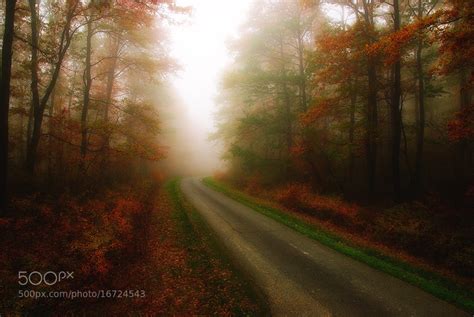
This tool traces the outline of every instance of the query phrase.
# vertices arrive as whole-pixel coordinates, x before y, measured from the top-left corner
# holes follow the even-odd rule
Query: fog
[[[172,78],[172,87],[166,88],[168,94],[173,95],[171,104],[161,107],[162,115],[169,118],[164,120],[164,139],[170,141],[168,156],[164,163],[168,172],[181,175],[208,175],[224,166],[220,159],[221,151],[216,143],[209,140],[209,136],[214,130],[214,114],[217,106],[215,101],[220,82],[220,75],[226,65],[230,63],[231,58],[226,46],[227,41],[237,35],[239,26],[243,21],[250,4],[250,0],[240,1],[214,1],[210,0],[194,1],[177,1],[178,6],[192,6],[192,11],[190,15],[180,19],[182,22],[171,25],[169,30],[171,46],[170,53],[179,65],[180,69]]]
[[[166,158],[158,163],[160,171],[167,176],[200,176],[211,175],[215,170],[222,168],[222,163],[219,158],[220,156],[220,150],[216,143],[209,140],[210,126],[205,123],[203,119],[199,120],[191,111],[188,104],[180,97],[176,87],[162,85],[157,89],[155,86],[155,98],[158,111],[162,123],[160,137],[161,143],[167,147],[167,153]]]

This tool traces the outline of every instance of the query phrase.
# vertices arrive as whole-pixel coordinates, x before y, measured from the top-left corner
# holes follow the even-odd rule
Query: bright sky
[[[193,6],[193,11],[189,23],[182,25],[176,25],[171,28],[172,51],[171,52],[183,69],[174,81],[175,85],[180,96],[185,102],[196,124],[203,127],[209,133],[214,125],[212,117],[215,110],[214,99],[217,93],[220,74],[226,64],[230,62],[229,54],[226,48],[226,41],[237,33],[239,25],[244,22],[251,0],[178,0],[177,4],[183,6]]]

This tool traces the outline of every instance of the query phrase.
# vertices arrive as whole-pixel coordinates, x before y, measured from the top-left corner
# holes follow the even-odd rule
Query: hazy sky
[[[237,35],[239,27],[245,20],[248,9],[252,0],[177,0],[177,5],[193,7],[192,12],[184,24],[172,25],[169,34],[171,42],[171,53],[182,69],[172,80],[180,101],[184,102],[189,113],[180,115],[181,119],[176,121],[174,129],[181,138],[178,144],[171,145],[174,161],[174,168],[179,172],[185,173],[210,174],[214,171],[223,167],[220,157],[222,153],[217,144],[209,141],[208,137],[214,126],[213,115],[216,111],[215,98],[217,94],[220,80],[220,74],[231,60],[226,44],[227,40]]]
[[[180,96],[184,101],[196,123],[206,131],[210,131],[213,126],[212,115],[215,110],[214,100],[219,83],[219,76],[224,67],[229,61],[229,55],[226,48],[226,41],[237,33],[239,25],[244,22],[251,0],[179,0],[176,4],[186,6],[193,6],[193,11],[188,24],[173,26],[171,30],[172,53],[183,68],[178,77],[174,79],[174,84]]]

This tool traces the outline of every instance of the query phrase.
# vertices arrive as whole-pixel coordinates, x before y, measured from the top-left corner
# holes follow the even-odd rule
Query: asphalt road
[[[181,187],[188,200],[194,205],[229,251],[232,257],[264,293],[270,306],[272,315],[280,316],[465,316],[469,314],[411,285],[343,255],[312,240],[277,222],[256,212],[249,208],[207,187],[198,178],[187,178],[182,181]]]

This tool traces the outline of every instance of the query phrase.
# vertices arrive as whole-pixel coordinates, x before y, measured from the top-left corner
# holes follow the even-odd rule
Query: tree
[[[414,187],[415,191],[419,192],[421,188],[422,182],[423,159],[425,127],[425,76],[423,56],[424,38],[422,29],[417,34],[415,53],[416,63],[417,91],[417,102],[416,117],[417,121],[416,138],[415,168],[412,182]],[[419,21],[422,21],[424,17],[425,5],[422,0],[417,0],[416,17]],[[436,5],[438,1],[436,0],[430,6],[427,10],[428,13],[432,11]]]
[[[394,201],[399,202],[401,197],[400,178],[400,154],[401,132],[401,126],[402,124],[400,104],[401,96],[401,64],[400,57],[398,57],[393,65],[392,71],[393,73],[393,81],[392,94],[390,106],[392,138],[392,152],[391,156],[392,162],[392,170]],[[393,0],[393,15],[394,19],[393,24],[393,32],[398,32],[400,29],[400,14],[399,1],[397,0]]]
[[[84,82],[83,95],[83,101],[81,115],[81,148],[80,146],[81,158],[80,169],[82,173],[86,173],[85,159],[87,154],[88,140],[88,132],[87,119],[90,103],[90,92],[92,85],[92,81],[93,81],[91,72],[92,38],[94,33],[93,24],[93,16],[92,12],[93,8],[90,4],[89,9],[91,13],[85,16],[86,22],[86,41],[84,69],[83,82]]]
[[[37,156],[37,151],[41,135],[42,124],[44,115],[44,111],[58,79],[63,62],[74,35],[81,25],[73,25],[73,20],[76,16],[78,12],[79,0],[67,1],[65,5],[65,16],[58,45],[54,57],[54,61],[51,65],[51,76],[44,86],[46,87],[42,96],[40,98],[38,71],[39,33],[37,22],[38,20],[38,10],[36,0],[29,0],[30,11],[31,15],[31,34],[32,38],[31,49],[31,81],[32,99],[33,127],[30,139],[28,143],[26,159],[26,168],[30,174],[34,174]]]
[[[5,211],[8,201],[8,188],[7,184],[8,178],[8,163],[9,125],[10,91],[10,86],[12,63],[12,53],[15,15],[16,0],[6,1],[6,6],[4,16],[4,21],[5,25],[4,30],[2,46],[2,64],[0,84],[0,214]]]

